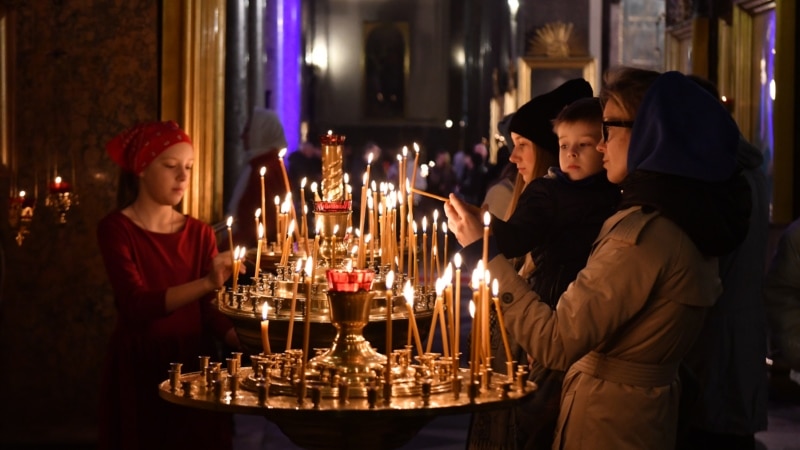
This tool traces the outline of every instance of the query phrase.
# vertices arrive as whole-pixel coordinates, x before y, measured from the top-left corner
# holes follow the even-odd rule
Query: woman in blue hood
[[[488,269],[499,281],[507,329],[527,352],[548,368],[566,371],[553,449],[674,449],[676,442],[678,409],[681,387],[677,368],[700,332],[706,313],[721,293],[717,257],[733,249],[746,235],[750,205],[749,188],[735,165],[739,130],[720,103],[687,77],[677,72],[662,73],[627,68],[611,73],[600,96],[604,100],[603,141],[599,146],[609,180],[622,186],[622,200],[617,212],[605,221],[586,264],[552,310],[527,285],[503,256],[491,258]],[[453,232],[480,235],[480,224],[462,204],[452,199],[446,210]],[[464,257],[480,252],[480,239],[463,250]]]

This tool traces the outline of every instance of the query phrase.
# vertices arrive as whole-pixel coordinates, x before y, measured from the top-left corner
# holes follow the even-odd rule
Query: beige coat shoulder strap
[[[604,239],[614,239],[632,245],[637,243],[639,235],[649,222],[659,215],[658,211],[648,212],[643,211],[641,207],[635,206],[618,212],[607,220],[594,244]]]

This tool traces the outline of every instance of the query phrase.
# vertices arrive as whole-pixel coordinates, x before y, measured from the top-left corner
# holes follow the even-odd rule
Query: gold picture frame
[[[596,78],[597,74],[596,67],[596,60],[591,57],[571,57],[563,58],[541,57],[523,57],[518,59],[518,70],[517,103],[520,107],[533,97],[550,91],[567,80],[581,77],[588,81],[592,87],[593,92],[597,93]]]

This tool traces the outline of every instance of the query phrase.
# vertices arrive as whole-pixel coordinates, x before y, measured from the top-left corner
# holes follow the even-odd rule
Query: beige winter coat
[[[553,449],[674,449],[680,391],[676,369],[701,329],[705,313],[721,293],[716,259],[702,256],[688,236],[671,221],[654,213],[645,213],[637,206],[616,213],[605,222],[586,265],[561,298],[555,312],[541,302],[503,257],[494,258],[489,266],[492,276],[498,278],[507,328],[528,353],[548,367],[567,371],[562,395],[561,410]]]

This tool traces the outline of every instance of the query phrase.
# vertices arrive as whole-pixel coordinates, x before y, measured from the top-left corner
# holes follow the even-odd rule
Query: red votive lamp
[[[374,271],[367,269],[355,269],[350,271],[337,269],[331,269],[326,272],[329,291],[344,292],[357,292],[360,290],[370,291],[375,274]]]
[[[71,185],[67,182],[62,180],[60,176],[55,178],[53,182],[49,183],[49,192],[52,193],[57,194],[71,192]]]

